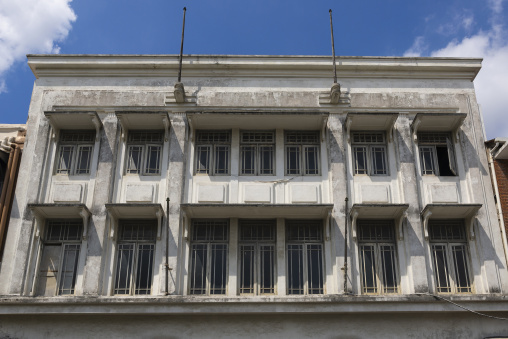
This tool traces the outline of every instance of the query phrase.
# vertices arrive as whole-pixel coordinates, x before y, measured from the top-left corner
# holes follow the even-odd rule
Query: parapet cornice
[[[329,78],[333,72],[331,56],[277,56],[255,55],[183,55],[183,77],[248,77]],[[27,56],[29,65],[36,77],[176,77],[178,70],[178,55],[35,55],[31,54]],[[378,78],[467,79],[472,82],[481,68],[482,59],[478,58],[385,57],[339,56],[337,60],[337,77],[342,78]]]

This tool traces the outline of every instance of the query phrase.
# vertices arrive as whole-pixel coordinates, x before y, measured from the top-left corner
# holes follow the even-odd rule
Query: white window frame
[[[471,259],[467,237],[466,227],[463,220],[431,220],[429,222],[429,241],[432,265],[434,273],[434,279],[436,292],[440,294],[470,294],[474,293],[473,279],[471,269]],[[444,239],[433,239],[433,227],[445,228],[452,223],[456,223],[456,226],[462,228],[461,239],[446,238]],[[453,249],[458,246],[462,247],[463,262],[466,272],[462,272],[467,280],[468,285],[463,287],[458,287],[457,276],[457,262],[454,257],[454,253]],[[444,248],[447,267],[443,267],[446,271],[444,275],[447,281],[444,287],[440,287],[440,276],[436,262],[437,259],[435,255],[436,247],[439,246]],[[444,288],[450,291],[443,291]]]
[[[90,175],[93,158],[95,139],[95,131],[83,130],[62,130],[59,134],[59,138],[57,155],[55,163],[55,169],[54,171],[55,175],[82,176],[86,176]],[[78,169],[78,164],[81,160],[81,154],[85,148],[89,148],[88,157],[88,166],[85,167],[86,173],[76,173],[82,169]],[[72,153],[69,160],[70,164],[69,168],[64,169],[61,167],[63,162],[63,152],[65,148],[70,148]],[[70,134],[76,136],[76,140],[61,140]],[[81,139],[79,136],[81,133]]]
[[[448,166],[454,177],[458,175],[454,145],[452,141],[452,137],[450,133],[432,132],[418,132],[418,144],[419,158],[421,169],[421,175],[430,175],[441,176],[437,154],[437,148],[438,146],[447,148],[448,158]],[[424,153],[431,153],[431,163],[428,169],[427,167],[427,163],[424,159]],[[434,139],[433,141],[428,139]]]
[[[144,220],[120,219],[118,223],[119,236],[117,242],[114,268],[113,273],[113,295],[120,296],[127,295],[152,295],[153,289],[154,271],[157,226],[157,220]],[[151,256],[150,261],[151,269],[148,273],[148,278],[150,279],[149,288],[146,289],[138,289],[138,270],[140,264],[139,255],[142,246],[151,246]],[[128,264],[131,266],[127,284],[129,285],[123,288],[118,287],[119,282],[120,262],[121,249],[122,245],[132,245],[132,257]],[[148,239],[122,239],[125,228],[130,224],[138,225],[142,227],[150,228],[154,238]],[[119,293],[121,289],[128,292],[126,293]],[[144,291],[149,293],[138,293],[138,290]]]
[[[191,222],[191,238],[189,248],[189,276],[188,287],[189,295],[193,295],[212,296],[216,295],[223,296],[228,294],[229,282],[229,250],[230,228],[231,227],[229,219],[193,219]],[[223,293],[214,293],[216,288],[212,288],[212,267],[215,267],[212,262],[212,254],[214,250],[216,250],[215,246],[221,246],[222,256],[224,260],[223,264],[224,272],[224,285],[218,288],[218,291]],[[225,239],[194,239],[196,223],[204,223],[208,229],[206,232],[211,235],[212,229],[215,225],[217,223],[225,227]],[[204,278],[204,287],[194,287],[196,286],[193,281],[196,276],[195,270],[197,268],[194,256],[194,251],[199,251],[194,247],[198,248],[200,245],[206,253],[206,262],[202,268],[201,276]]]
[[[277,292],[277,248],[276,244],[277,224],[277,220],[271,220],[254,219],[250,220],[239,220],[238,227],[239,227],[238,264],[238,293],[241,295],[275,295]],[[271,247],[272,262],[271,273],[272,283],[271,292],[263,292],[260,281],[264,280],[262,266],[264,263],[261,259],[261,247]],[[244,268],[243,253],[243,248],[249,246],[253,247],[253,257],[251,262],[252,268],[250,273],[252,281],[252,292],[244,292],[242,286]],[[242,239],[242,227],[246,227],[250,225],[254,227],[260,227],[267,226],[272,228],[272,238],[252,239]]]
[[[49,219],[45,221],[44,234],[41,240],[39,263],[37,266],[35,290],[35,295],[41,295],[40,293],[41,284],[43,283],[41,267],[43,261],[46,253],[46,249],[50,246],[56,246],[60,247],[60,253],[58,257],[59,262],[58,263],[56,281],[54,293],[46,296],[71,295],[75,295],[76,291],[76,285],[78,278],[78,268],[82,247],[82,241],[83,221],[79,219]],[[67,289],[63,288],[63,270],[65,265],[64,260],[66,257],[66,249],[73,246],[77,248],[75,255],[72,282],[72,286],[69,293],[64,293]],[[63,226],[71,228],[78,227],[75,239],[49,239],[49,231],[52,227],[54,222],[56,224],[60,223],[65,225]]]
[[[276,172],[275,163],[276,141],[275,131],[240,131],[240,155],[239,159],[240,163],[240,175],[245,176],[273,176]],[[244,169],[244,149],[247,147],[254,147],[254,157],[253,161],[254,165],[254,173],[243,173]],[[271,147],[271,158],[270,160],[271,164],[270,173],[261,173],[262,153],[260,149],[263,147]],[[249,134],[254,134],[254,139],[258,140],[243,140]],[[266,140],[267,138],[262,137],[263,134],[271,136],[271,140]]]
[[[125,168],[125,175],[159,176],[161,175],[162,161],[163,157],[162,150],[163,152],[164,131],[162,130],[147,131],[139,130],[133,130],[129,132],[127,143],[126,153]],[[153,133],[160,133],[160,142],[154,142],[153,140],[147,141],[138,140],[134,141],[129,140],[133,133],[144,133],[142,132]],[[150,154],[149,150],[151,147],[158,148],[158,164],[157,173],[150,173],[147,162],[149,159]],[[140,160],[141,164],[139,169],[130,169],[131,151],[130,150],[138,146],[141,150]]]
[[[285,176],[319,176],[321,173],[321,157],[320,150],[321,146],[320,137],[320,131],[288,131],[290,130],[284,132],[284,170]],[[312,148],[316,149],[314,154],[316,158],[314,160],[316,168],[316,173],[308,173],[309,170],[307,154],[307,150]],[[289,164],[290,160],[288,155],[291,148],[296,149],[296,153],[298,158],[298,168],[290,168]],[[294,141],[288,140],[291,135],[298,140]],[[303,139],[308,139],[307,141]]]
[[[356,175],[383,176],[389,176],[389,171],[388,158],[385,132],[360,131],[352,131],[351,139],[353,158],[353,174]],[[375,166],[374,168],[375,157],[374,152],[377,147],[383,150],[384,173],[375,173]],[[365,162],[366,166],[365,173],[359,173],[358,164],[358,149],[365,149]]]
[[[325,277],[326,277],[325,270],[326,266],[324,260],[325,256],[324,251],[325,251],[323,229],[323,220],[286,220],[285,224],[286,240],[286,289],[287,295],[307,295],[316,294],[320,295],[325,294],[325,288],[326,284]],[[290,292],[296,288],[291,288],[292,278],[290,274],[290,263],[291,257],[289,253],[292,250],[300,250],[302,254],[301,257],[301,265],[300,269],[302,273],[301,276],[303,284],[301,288],[301,293],[292,293]],[[308,257],[309,251],[319,250],[320,254],[317,264],[321,264],[321,276],[317,278],[322,286],[315,288],[310,287],[308,278],[309,272],[309,259]],[[306,226],[315,227],[318,232],[318,237],[314,238],[305,235],[300,239],[291,239],[289,229],[292,227],[298,227],[299,225]],[[312,293],[314,289],[319,289],[319,293]],[[316,246],[321,247],[319,248],[312,248]],[[297,248],[301,246],[301,250]]]
[[[220,176],[227,176],[231,174],[231,130],[196,130],[197,135],[195,145],[195,152],[194,161],[195,159],[194,174],[197,175]],[[218,165],[216,157],[217,157],[220,148],[226,148],[227,160],[226,158],[227,166],[223,169],[224,173],[219,172],[216,167]],[[200,150],[201,148],[208,149],[208,165],[202,168],[199,160]],[[200,137],[206,134],[211,135],[211,139],[214,139],[214,134],[227,136],[225,141],[217,140],[200,141]]]
[[[374,295],[385,294],[396,294],[400,292],[400,281],[398,265],[398,257],[395,230],[395,226],[393,220],[374,220],[366,219],[364,220],[357,220],[357,226],[359,258],[360,269],[361,287],[362,294],[370,294]],[[371,287],[365,286],[365,275],[366,267],[365,265],[364,248],[368,246],[373,247],[374,251],[375,268],[372,276],[376,278],[375,286]],[[390,235],[391,235],[391,239],[362,239],[362,227],[369,227],[367,226],[382,227],[387,227]],[[392,278],[395,282],[395,287],[390,287],[385,286],[386,276],[386,264],[382,255],[382,247],[391,247],[392,268],[393,274]]]

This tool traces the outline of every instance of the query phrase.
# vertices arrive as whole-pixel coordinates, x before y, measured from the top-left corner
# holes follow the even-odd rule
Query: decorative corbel
[[[163,213],[163,212],[161,208],[158,208],[155,214],[157,218],[158,223],[157,224],[157,240],[161,240],[162,221]]]
[[[421,125],[421,121],[420,117],[417,116],[414,121],[413,124],[413,139],[415,143],[418,143],[417,134],[420,123]]]
[[[347,142],[349,143],[351,142],[350,137],[350,130],[353,120],[353,119],[351,116],[347,118],[346,122],[346,126]]]
[[[96,131],[96,137],[95,141],[99,141],[100,139],[100,134],[101,124],[100,120],[96,114],[92,113],[88,114],[91,118],[91,120],[95,127]]]
[[[404,225],[404,221],[407,219],[408,213],[406,209],[404,212],[402,212],[399,218],[397,223],[398,227],[398,240],[403,240],[404,238],[404,231],[403,233]]]
[[[351,223],[352,227],[352,236],[355,241],[357,238],[357,217],[359,216],[359,212],[355,210],[356,211],[353,211],[351,215],[352,221]]]
[[[429,238],[429,234],[428,223],[429,219],[432,214],[433,213],[429,210],[427,210],[423,215],[423,220],[424,234],[425,240],[428,240]]]
[[[34,214],[35,218],[36,225],[35,226],[35,236],[36,240],[40,239],[42,235],[43,227],[45,218],[43,217],[33,210],[32,210]]]
[[[332,86],[331,88],[330,95],[330,103],[333,104],[337,104],[340,102],[341,88],[340,84],[335,82]]]
[[[86,240],[87,236],[88,224],[89,219],[91,215],[91,214],[84,206],[79,213],[83,220],[83,232],[82,239],[85,240]]]
[[[458,127],[453,131],[452,136],[453,134],[454,143],[458,143],[459,141],[460,126]]]
[[[122,131],[121,134],[121,140],[125,142],[126,138],[127,129],[126,126],[125,121],[122,115],[117,115],[118,120],[121,126]]]
[[[168,117],[166,113],[162,120],[164,126],[165,132],[165,142],[168,142],[169,140],[169,134],[170,122]]]
[[[476,219],[478,212],[476,212],[468,217],[466,221],[467,221],[467,228],[470,241],[475,239],[475,233],[474,228]]]
[[[177,82],[174,86],[174,96],[177,103],[184,103],[185,101],[185,91],[183,83],[179,82]]]

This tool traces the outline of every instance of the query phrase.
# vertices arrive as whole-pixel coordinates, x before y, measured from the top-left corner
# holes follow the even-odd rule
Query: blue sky
[[[26,121],[34,77],[26,63],[26,53],[91,54],[178,54],[179,50],[183,7],[187,8],[184,54],[242,54],[331,55],[328,8],[333,9],[336,55],[352,56],[459,56],[484,58],[483,68],[475,83],[484,116],[488,138],[508,136],[508,124],[503,120],[508,102],[508,55],[507,0],[412,0],[360,0],[356,1],[300,0],[217,0],[213,1],[197,0],[107,0],[0,0],[0,123],[22,123]]]

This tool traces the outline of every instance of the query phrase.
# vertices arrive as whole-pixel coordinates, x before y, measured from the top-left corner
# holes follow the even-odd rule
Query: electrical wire
[[[442,300],[454,305],[455,306],[460,308],[478,315],[494,319],[508,321],[508,318],[505,318],[492,316],[475,311],[468,308],[460,305],[456,303],[441,296],[429,293],[414,293],[417,295],[424,295],[431,296],[438,299]]]

